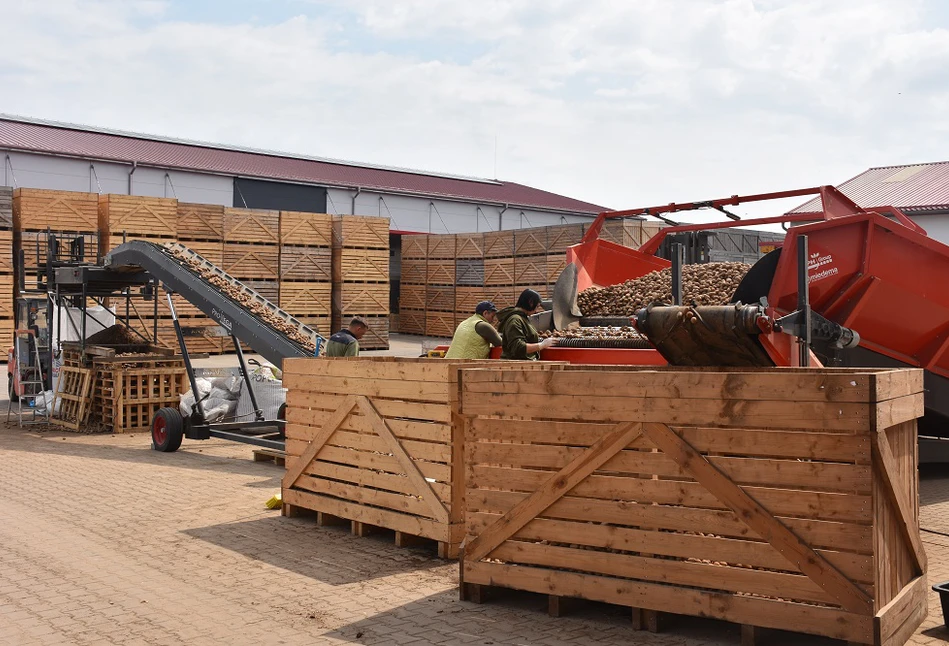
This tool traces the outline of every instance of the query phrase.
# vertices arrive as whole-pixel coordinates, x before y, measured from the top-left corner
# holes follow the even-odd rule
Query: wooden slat
[[[616,579],[612,577],[580,574],[549,569],[489,563],[478,563],[465,560],[463,564],[464,582],[500,586],[548,594],[577,597],[638,608],[653,609],[663,611],[673,607],[679,613],[724,619],[736,623],[783,629],[795,626],[797,630],[862,643],[870,643],[873,637],[872,617],[864,617],[854,613],[806,604],[798,604],[752,597],[738,597],[728,594],[706,592],[680,587]]]
[[[400,311],[404,309],[415,310],[424,310],[426,307],[426,285],[403,284],[400,287],[399,301],[400,305]]]
[[[875,643],[884,646],[901,646],[906,643],[927,616],[928,612],[927,594],[928,594],[927,578],[925,574],[909,582],[895,598],[878,612],[875,618]]]
[[[8,273],[12,274],[14,270],[14,251],[13,232],[10,230],[0,230],[0,273]],[[3,222],[3,215],[0,213],[0,222]]]
[[[485,557],[533,518],[542,512],[585,478],[600,467],[624,447],[630,444],[642,432],[640,424],[620,424],[581,455],[574,459],[521,503],[516,506],[493,526],[472,540],[465,549],[466,558],[477,561]]]
[[[456,235],[456,246],[455,257],[465,259],[478,259],[483,258],[484,252],[484,234],[475,233],[473,234],[460,234]]]
[[[320,435],[311,441],[306,451],[295,460],[288,462],[288,469],[282,481],[284,489],[291,488],[307,466],[316,456],[320,450],[339,425],[350,413],[357,404],[357,398],[349,394],[338,407],[333,417],[324,425]]]
[[[891,450],[885,431],[873,435],[873,451],[878,470],[883,480],[885,494],[893,506],[896,513],[899,531],[903,540],[913,556],[913,564],[917,574],[923,574],[927,568],[927,558],[920,539],[918,523],[913,510],[912,504],[898,479],[898,475],[901,471]]]
[[[387,442],[381,436],[350,432],[338,429],[336,433],[327,442],[338,447],[349,448],[372,452],[387,452]],[[426,442],[420,442],[399,438],[399,444],[410,457],[415,460],[424,460],[450,464],[452,459],[450,446],[441,444]],[[371,418],[367,423],[372,424]]]
[[[442,235],[430,235],[428,241],[427,257],[430,265],[433,260],[441,259],[454,261],[456,254],[456,247],[457,239],[455,235],[446,234]]]
[[[318,494],[336,497],[349,502],[365,505],[388,508],[394,511],[425,517],[432,517],[427,504],[413,496],[394,493],[358,486],[326,479],[313,479],[301,476],[296,482],[293,488],[306,490]]]
[[[398,461],[391,455],[378,453],[369,453],[340,448],[326,444],[321,450],[318,459],[324,461],[347,465],[354,467],[381,471],[393,474],[404,474],[404,469]],[[451,469],[444,464],[421,461],[416,464],[425,477],[443,483],[449,483],[451,479]],[[308,441],[295,439],[291,433],[286,440],[286,451],[288,456],[301,456],[308,446]]]
[[[203,241],[195,240],[186,240],[181,243],[213,264],[219,267],[223,267],[223,262],[224,246],[222,241],[218,240]]]
[[[386,417],[387,423],[397,437],[404,439],[438,443],[446,445],[450,444],[452,440],[451,425],[398,418]],[[332,415],[332,410],[307,410],[296,408],[288,408],[287,415],[287,420],[300,425],[318,428]],[[374,433],[367,419],[356,411],[340,425],[339,429],[360,433]]]
[[[515,282],[515,267],[513,258],[486,258],[484,262],[484,284],[492,286],[513,286]]]
[[[383,417],[401,417],[426,421],[442,422],[446,423],[450,422],[450,412],[443,403],[394,400],[376,400],[376,405]],[[289,388],[287,400],[289,408],[330,405],[339,406],[346,395],[335,395],[304,391],[294,388]],[[285,369],[284,376],[285,381],[294,375]]]
[[[311,462],[305,469],[304,473],[311,476],[349,482],[362,486],[375,488],[403,494],[415,495],[415,485],[404,475],[353,467],[345,465],[322,461],[318,459]],[[452,486],[438,482],[428,483],[443,502],[450,503]]]
[[[546,254],[547,248],[547,229],[544,227],[518,229],[514,231],[514,257],[529,256],[534,256]]]
[[[498,231],[486,232],[484,235],[484,258],[513,258],[514,252],[514,232],[509,230],[507,231]]]
[[[451,389],[448,383],[428,382],[408,382],[396,380],[378,379],[369,383],[348,378],[338,378],[289,374],[284,372],[284,387],[292,390],[299,387],[327,394],[358,394],[373,397],[396,398],[408,401],[421,401],[444,402],[449,401]],[[302,382],[306,382],[305,387]]]
[[[730,508],[760,536],[764,538],[796,565],[808,576],[824,589],[845,608],[857,613],[872,614],[874,604],[867,594],[814,551],[810,546],[707,461],[664,423],[643,423],[642,431],[668,455],[687,470]]]

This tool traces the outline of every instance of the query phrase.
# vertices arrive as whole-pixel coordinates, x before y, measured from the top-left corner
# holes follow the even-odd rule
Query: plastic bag
[[[202,378],[196,379],[201,409],[208,422],[214,422],[233,415],[237,409],[242,384],[240,377],[218,377],[210,380]],[[179,411],[185,416],[190,416],[195,400],[194,393],[190,390],[180,397]]]

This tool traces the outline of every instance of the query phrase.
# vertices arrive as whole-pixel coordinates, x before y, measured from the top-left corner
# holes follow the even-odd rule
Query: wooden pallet
[[[915,419],[924,412],[921,370],[826,369],[657,369],[570,366],[545,372],[463,371],[461,413],[469,419],[466,435],[466,541],[461,584],[490,585],[605,602],[646,610],[708,616],[752,627],[789,630],[870,644],[902,644],[926,616],[926,559],[919,537]]]
[[[280,251],[280,280],[305,281],[319,282],[326,281],[332,281],[333,276],[332,267],[332,253],[330,249],[317,247],[304,247],[292,245],[283,245]]]
[[[331,298],[332,284],[327,282],[285,282],[280,282],[280,304],[281,308],[297,317],[304,316],[331,316],[332,308]]]
[[[53,397],[52,410],[59,412],[50,418],[54,424],[73,430],[78,430],[86,424],[91,407],[91,390],[93,379],[93,370],[85,368],[62,366],[60,371],[57,387]]]
[[[15,189],[13,196],[13,228],[18,231],[41,231],[62,229],[68,222],[68,230],[90,233],[98,233],[98,194],[26,188]]]
[[[486,365],[482,362],[377,357],[350,359],[285,359],[283,384],[287,389],[287,472],[283,479],[282,498],[287,513],[302,508],[445,543],[444,556],[456,558],[463,530],[462,514],[464,421],[457,413],[457,370],[462,366]],[[535,369],[532,362],[491,363],[499,370]]]
[[[279,245],[279,229],[280,215],[279,211],[247,209],[226,207],[224,213],[224,243],[261,243],[273,245]]]
[[[389,282],[389,251],[378,249],[353,249],[343,248],[340,255],[341,271],[342,280],[349,281]]]
[[[181,241],[191,241],[200,240],[221,243],[224,238],[224,206],[178,202],[176,214],[178,237]]]
[[[178,229],[177,199],[168,198],[107,194],[98,196],[98,228],[101,235],[107,236],[125,232],[138,236],[176,238]]]
[[[233,243],[225,242],[223,253],[223,270],[238,279],[254,279],[279,280],[279,247],[274,245],[243,243]]]
[[[280,211],[280,243],[284,245],[331,248],[332,244],[333,229],[332,215],[289,211]]]
[[[389,249],[389,233],[390,223],[389,218],[381,217],[354,215],[338,215],[333,217],[333,228],[335,243],[344,248]]]
[[[98,359],[94,360],[96,409],[99,414],[101,423],[116,433],[150,432],[152,418],[161,407],[178,407],[180,395],[188,390],[187,378],[183,360],[175,357],[117,357],[110,359]]]
[[[276,465],[281,467],[285,466],[286,456],[286,452],[277,449],[265,448],[253,449],[253,462],[272,462]]]

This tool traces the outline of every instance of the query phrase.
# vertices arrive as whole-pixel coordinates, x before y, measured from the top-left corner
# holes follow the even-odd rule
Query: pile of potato
[[[298,331],[297,327],[275,314],[248,294],[235,286],[222,277],[210,271],[196,259],[173,248],[166,247],[177,259],[197,273],[209,284],[213,286],[256,316],[269,326],[281,332],[294,341],[311,350],[315,349],[312,339]]]
[[[634,327],[630,326],[617,327],[611,326],[593,326],[589,327],[579,327],[562,330],[546,331],[539,333],[542,338],[550,337],[572,339],[576,338],[589,339],[637,339],[644,338]]]
[[[672,304],[672,269],[668,268],[660,271],[655,271],[636,279],[627,280],[623,283],[602,288],[593,287],[578,293],[578,305],[584,316],[633,316],[640,309],[654,302]],[[684,265],[683,270],[683,294],[684,304],[709,305],[723,305],[728,303],[742,279],[750,268],[749,264],[734,262],[713,263]]]

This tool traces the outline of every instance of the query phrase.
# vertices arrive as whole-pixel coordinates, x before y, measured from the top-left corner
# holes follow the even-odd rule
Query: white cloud
[[[922,24],[936,0],[721,1],[676,0],[618,3],[607,0],[456,3],[415,0],[320,1],[296,5],[301,15],[283,20],[216,23],[165,19],[170,5],[161,2],[61,0],[31,3],[0,0],[8,29],[0,56],[0,111],[134,130],[380,163],[487,176],[494,175],[494,141],[498,140],[498,176],[617,208],[838,182],[872,165],[929,161],[946,157],[945,133],[949,130],[949,25]]]

